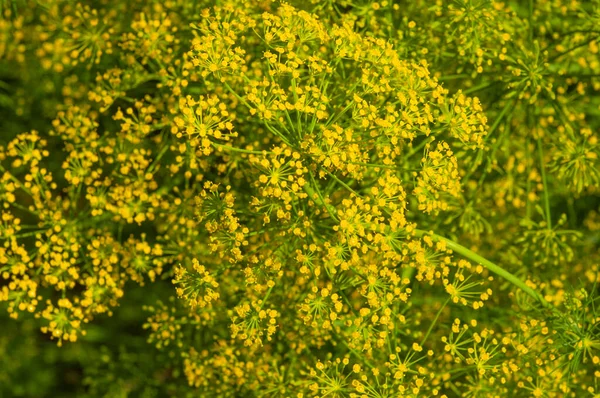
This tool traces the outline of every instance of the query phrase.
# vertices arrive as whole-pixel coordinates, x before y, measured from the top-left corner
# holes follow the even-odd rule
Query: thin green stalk
[[[542,295],[530,287],[523,281],[519,278],[496,264],[490,261],[467,248],[451,240],[436,234],[424,231],[419,229],[414,230],[416,237],[422,237],[428,235],[435,241],[441,241],[445,242],[447,247],[453,251],[481,265],[493,273],[513,284],[548,309],[555,309]],[[340,221],[334,216],[336,208],[326,203],[320,193],[317,193],[307,184],[303,187],[312,199],[318,197],[321,203],[328,211],[336,221]]]
[[[352,303],[351,303],[349,298],[346,293],[342,290],[339,291],[339,292],[342,297],[345,301],[348,306],[349,310],[351,311],[353,315],[356,315],[356,311],[354,309]]]
[[[538,149],[540,160],[540,166],[542,177],[543,184],[544,188],[544,196],[545,208],[546,218],[548,229],[552,229],[552,223],[550,209],[549,197],[547,181],[545,170],[544,161],[544,155],[540,139],[538,137]]]
[[[499,83],[500,82],[494,81],[490,82],[487,82],[467,89],[462,92],[466,95],[467,95],[483,90]]]
[[[531,174],[531,168],[529,160],[531,155],[530,152],[530,144],[529,139],[526,138],[526,144],[525,146],[527,163],[527,184],[526,188],[527,192],[526,203],[526,213],[527,219],[531,219],[531,202],[529,198],[532,187],[531,186],[531,178],[529,177]]]
[[[314,201],[316,196],[321,205],[325,207],[327,211],[336,222],[340,222],[336,215],[336,211],[334,207],[326,203],[319,190],[315,191],[309,184],[306,184],[302,187],[309,196]],[[312,182],[316,185],[314,178],[310,175]]]
[[[11,203],[10,204],[10,205],[15,207],[32,215],[37,217],[39,216],[37,212],[33,211],[27,207],[15,202]]]
[[[263,299],[261,304],[258,310],[259,312],[262,309],[270,295],[273,289],[272,285],[267,291],[267,292],[264,298]]]
[[[25,238],[39,235],[48,230],[46,229],[38,229],[38,230],[12,235],[12,237],[17,238]]]
[[[419,151],[420,150],[428,143],[432,142],[433,141],[429,139],[425,139],[415,147],[406,155],[405,154],[405,158],[409,158]]]
[[[455,74],[453,75],[447,75],[439,77],[438,76],[438,81],[445,81],[459,79],[468,78],[471,76],[467,74]]]
[[[427,340],[435,325],[442,312],[450,301],[451,297],[447,297],[449,298],[446,300],[438,311],[433,321],[432,321],[428,330],[421,342],[420,344],[421,348]]]
[[[526,283],[516,276],[494,263],[461,245],[451,240],[436,234],[416,229],[414,234],[418,237],[429,235],[433,241],[441,241],[446,243],[446,246],[454,252],[459,254],[481,265],[490,271],[511,283],[542,304],[545,308],[554,308],[550,303],[546,301],[542,295],[527,285]]]
[[[321,167],[322,170],[331,177],[337,182],[349,191],[357,196],[359,196],[357,192],[352,189],[352,188],[342,181],[336,176],[323,167]]]
[[[269,124],[265,122],[262,124],[273,134],[280,138],[288,147],[292,148],[296,148],[287,138],[276,129],[275,129]]]
[[[244,105],[249,109],[250,109],[254,108],[232,88],[231,87],[227,82],[222,82],[223,86],[232,94]]]
[[[402,280],[406,279],[412,280],[416,272],[416,268],[412,267],[406,267],[404,268],[403,269],[401,275]]]
[[[547,62],[553,62],[559,58],[569,53],[587,45],[592,42],[598,39],[600,36],[594,36],[590,38],[589,38],[583,42],[573,46],[570,48],[562,52],[556,54],[548,59]]]
[[[259,154],[269,153],[269,151],[263,151],[249,150],[230,146],[216,143],[215,142],[211,142],[211,143],[215,148],[227,151],[231,151],[236,152],[250,154]]]
[[[148,173],[152,173],[158,164],[161,159],[166,153],[170,146],[167,142],[160,151],[152,163],[149,167],[147,171]]]
[[[515,100],[507,102],[503,108],[488,132],[486,136],[486,141],[490,135],[495,131],[506,114],[509,109],[514,109],[514,105],[515,105],[517,101],[515,98]]]
[[[528,5],[528,35],[529,43],[532,44],[533,42],[533,24],[534,4],[534,0],[529,0]]]

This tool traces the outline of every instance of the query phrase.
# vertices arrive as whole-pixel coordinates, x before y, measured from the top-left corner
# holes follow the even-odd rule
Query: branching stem
[[[437,234],[418,229],[414,229],[415,237],[422,237],[429,235],[433,241],[438,241],[445,242],[446,246],[454,252],[476,263],[481,265],[493,273],[516,286],[538,302],[544,307],[548,309],[556,310],[554,306],[547,301],[541,294],[526,284],[523,280],[496,264],[465,247],[451,240]],[[307,185],[303,186],[305,190],[313,200],[318,200],[322,206],[326,208],[334,220],[339,221],[335,215],[336,211],[335,207],[325,202],[322,196]]]
[[[530,287],[526,283],[516,276],[494,263],[461,245],[451,240],[434,233],[429,233],[423,230],[415,229],[415,236],[420,237],[427,235],[431,237],[433,241],[441,241],[446,243],[446,246],[454,252],[459,254],[481,265],[490,271],[511,283],[533,298],[545,307],[548,308],[554,308],[542,295]]]

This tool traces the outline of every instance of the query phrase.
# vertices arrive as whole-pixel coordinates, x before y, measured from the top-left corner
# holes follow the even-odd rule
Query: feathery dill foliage
[[[69,396],[336,397],[592,397],[600,395],[600,315],[598,307],[600,220],[600,1],[563,0],[265,1],[89,1],[0,1],[0,302],[4,315],[0,337],[0,396]]]

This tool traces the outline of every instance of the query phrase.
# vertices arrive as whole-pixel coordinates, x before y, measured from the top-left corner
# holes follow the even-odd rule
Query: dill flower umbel
[[[267,1],[234,0],[94,2],[82,4],[56,0],[41,2],[0,0],[0,307],[3,327],[0,336],[0,396],[60,396],[345,397],[591,397],[599,395],[600,335],[598,325],[600,151],[599,2],[466,0],[396,2],[391,0]]]

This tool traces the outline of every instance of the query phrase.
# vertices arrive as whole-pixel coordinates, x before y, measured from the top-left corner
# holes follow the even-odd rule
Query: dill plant
[[[0,2],[0,204],[0,302],[5,309],[0,342],[0,394],[11,396],[394,397],[569,397],[598,396],[600,368],[597,294],[600,230],[598,136],[600,125],[600,3],[557,0],[316,1],[94,1],[83,3],[56,0]]]

